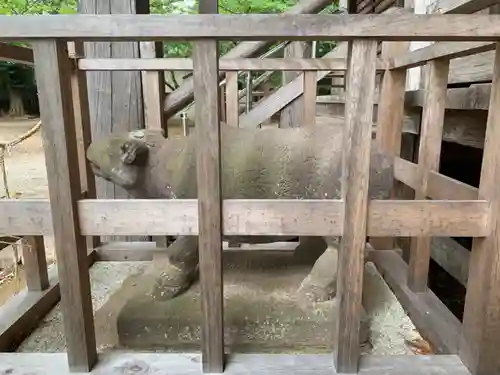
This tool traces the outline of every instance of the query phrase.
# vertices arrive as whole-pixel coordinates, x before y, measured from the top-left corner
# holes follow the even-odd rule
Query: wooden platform
[[[196,353],[188,354],[115,352],[111,354],[101,355],[99,359],[99,363],[90,374],[95,375],[107,375],[111,374],[120,375],[132,374],[177,375],[193,375],[202,374],[201,355]],[[254,374],[285,375],[296,374],[305,375],[331,375],[336,374],[332,366],[333,356],[328,354],[295,355],[291,354],[235,354],[228,358],[224,374],[232,375]],[[436,356],[361,356],[359,375],[470,375],[457,356],[449,355],[440,355]],[[65,353],[49,354],[37,354],[0,354],[0,374],[61,375],[73,375],[78,373],[69,373]]]

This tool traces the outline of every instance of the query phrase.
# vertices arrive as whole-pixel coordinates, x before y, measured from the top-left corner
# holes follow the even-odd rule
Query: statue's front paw
[[[160,301],[165,301],[173,298],[179,295],[188,289],[191,285],[195,277],[194,272],[188,272],[169,263],[163,270],[153,284],[150,294],[153,299]]]

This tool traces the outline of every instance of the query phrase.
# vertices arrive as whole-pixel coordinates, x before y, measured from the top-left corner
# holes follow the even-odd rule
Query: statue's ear
[[[144,165],[147,159],[149,150],[146,144],[142,142],[130,139],[123,142],[120,147],[120,158],[123,163],[129,165]]]

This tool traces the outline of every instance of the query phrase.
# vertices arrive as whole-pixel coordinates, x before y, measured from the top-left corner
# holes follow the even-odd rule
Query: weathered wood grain
[[[404,102],[407,72],[406,69],[387,70],[383,74],[380,91],[379,100],[377,107],[377,127],[376,138],[381,149],[382,150],[394,156],[399,156],[401,151],[402,133],[405,120]],[[406,52],[409,46],[408,42],[383,42],[381,54],[385,58],[389,58]],[[390,249],[394,248],[394,238],[389,237],[385,238],[371,238],[370,242],[375,248],[384,249]],[[391,196],[395,198],[398,192],[400,181],[394,180]]]
[[[227,124],[237,127],[239,126],[239,116],[240,112],[239,103],[238,77],[237,72],[227,72],[226,75],[226,120]]]
[[[298,127],[302,126],[302,121],[304,117],[304,97],[302,92],[298,97],[295,98],[281,109],[279,121],[279,127],[283,128]],[[293,41],[285,47],[283,52],[285,59],[304,58],[312,56],[312,43],[303,41]],[[298,71],[286,71],[282,73],[282,86],[284,86],[295,79],[302,72]],[[344,69],[346,69],[345,60],[339,62],[343,63]]]
[[[419,235],[442,236],[484,236],[489,234],[488,220],[489,216],[489,205],[487,201],[469,200],[420,201],[408,200],[371,200],[368,209],[368,236],[414,236]],[[344,205],[341,200],[224,200],[223,209],[224,235],[240,235],[244,234],[269,235],[337,236],[342,234]],[[198,235],[197,200],[143,200],[93,199],[78,201],[78,214],[82,235],[105,235],[115,233],[121,235]],[[50,205],[47,200],[1,200],[0,233],[17,233],[21,235],[49,235],[53,233],[52,227]]]
[[[7,61],[26,65],[31,66],[34,64],[33,59],[33,52],[31,48],[23,47],[0,42],[0,61]]]
[[[489,42],[438,42],[429,46],[409,52],[407,54],[394,57],[389,63],[392,69],[405,68],[409,69],[415,67],[427,64],[429,61],[440,58],[454,59],[494,50],[496,44]]]
[[[497,350],[498,345],[500,313],[499,297],[500,289],[500,236],[500,221],[498,216],[500,211],[500,191],[498,187],[500,180],[500,149],[497,144],[500,137],[500,75],[500,43],[496,48],[493,82],[491,88],[490,109],[488,115],[484,150],[481,171],[481,176],[478,193],[478,199],[487,199],[491,206],[491,213],[489,223],[491,230],[490,234],[484,238],[474,238],[470,256],[470,265],[463,321],[462,337],[460,343],[460,357],[473,375],[484,375],[494,373],[500,368],[500,357]]]
[[[433,238],[431,245],[431,255],[434,260],[438,264],[453,277],[464,286],[467,285],[470,255],[470,251],[462,246],[456,241],[450,238],[442,237],[437,238]]]
[[[38,41],[33,43],[36,79],[39,96],[43,140],[45,145],[51,145],[44,148],[47,162],[47,171],[54,236],[54,242],[57,255],[65,336],[67,344],[67,352],[69,367],[74,371],[89,371],[97,361],[97,357],[90,284],[88,272],[87,247],[85,239],[80,232],[77,203],[81,196],[74,113],[71,104],[72,93],[71,80],[72,69],[65,41]]]
[[[358,371],[359,349],[359,334],[362,305],[363,255],[366,243],[369,176],[370,164],[371,133],[375,87],[376,60],[377,42],[355,40],[352,44],[352,54],[349,63],[345,120],[345,136],[342,167],[342,195],[344,202],[344,227],[339,257],[339,271],[337,293],[340,302],[338,319],[335,329],[336,342],[334,350],[334,361],[337,372],[354,373]]]
[[[217,40],[195,41],[193,46],[194,82],[194,98],[196,103],[195,116],[197,144],[196,159],[196,173],[198,192],[199,260],[201,292],[201,300],[203,319],[201,329],[203,371],[213,373],[224,372],[225,355],[224,350],[223,289],[222,258],[222,237],[223,229],[221,179],[221,150],[219,106],[219,49]],[[199,5],[199,13],[218,13],[218,0],[200,0]]]
[[[467,109],[474,110],[488,110],[490,97],[491,84],[487,83],[488,84],[478,84],[465,88],[453,88],[447,90],[446,101],[446,109],[467,110]],[[424,90],[415,90],[413,91],[407,91],[405,97],[405,101],[407,105],[412,106],[422,107],[424,103]]]
[[[461,325],[459,321],[438,298],[433,292],[429,290],[421,294],[417,294],[411,291],[406,284],[408,267],[404,260],[396,253],[391,251],[380,251],[371,253],[371,258],[376,265],[378,270],[382,275],[415,325],[418,330],[425,338],[429,340],[438,354],[457,354]]]
[[[500,36],[500,15],[454,14],[449,15],[393,14],[362,15],[358,14],[314,14],[235,14],[143,15],[115,14],[111,15],[86,15],[34,16],[0,16],[0,34],[3,40],[33,40],[50,38],[83,39],[88,41],[171,40],[195,40],[199,38],[206,38],[257,41],[288,39],[305,41],[316,40],[334,40],[345,41],[366,38],[388,41],[493,41]]]
[[[462,182],[441,174],[435,171],[430,171],[429,176],[427,190],[427,197],[438,200],[475,200],[478,196],[478,189],[474,187]],[[401,158],[396,158],[394,161],[394,172],[395,178],[402,182],[406,185],[414,189],[418,186],[418,169],[417,164],[408,161]]]
[[[92,140],[92,134],[90,114],[87,77],[86,73],[78,70],[74,63],[71,76],[72,98],[72,102],[74,110],[76,135],[78,150],[78,161],[80,173],[80,179],[81,189],[86,193],[85,198],[89,199],[93,199],[97,198],[96,180],[90,165],[87,161],[85,155],[86,151]],[[72,50],[69,55],[74,54],[75,57],[85,56],[84,45],[80,40],[71,44]],[[100,245],[100,237],[88,237],[88,243],[91,249]],[[70,46],[68,43],[68,50]]]
[[[23,250],[24,265],[27,288],[30,291],[43,291],[49,287],[49,282],[47,264],[43,236],[28,236],[22,239],[24,243]]]
[[[316,77],[317,75],[315,71],[305,71],[303,74],[304,81],[303,106],[303,122],[302,122],[304,126],[314,126],[316,118],[316,104],[317,86],[317,82]]]
[[[417,184],[415,187],[415,199],[426,199],[428,196],[428,191],[429,171],[439,171],[440,158],[445,108],[445,104],[449,66],[449,60],[435,60],[429,63],[427,72],[428,76],[425,87],[426,93],[426,101],[423,110],[419,148],[417,172]],[[412,239],[410,257],[408,280],[408,286],[412,291],[421,293],[427,291],[427,283],[431,250],[431,239],[426,236],[418,236]]]
[[[142,69],[141,75],[143,107],[145,128],[163,130],[168,137],[168,132],[163,114],[163,104],[165,97],[165,87],[164,72],[146,71]],[[140,51],[141,59],[132,59],[133,61],[152,60],[154,61],[163,57],[163,45],[159,42],[140,42]],[[125,59],[115,59],[123,61]],[[79,66],[81,61],[80,59]]]
[[[301,58],[288,57],[284,58],[241,58],[237,59],[221,58],[219,62],[219,70],[228,72],[233,71],[243,71],[247,70],[258,71],[267,71],[271,70],[280,71],[301,71],[305,70],[326,71],[346,71],[346,65],[345,59],[337,58]],[[159,71],[163,70],[182,71],[193,70],[193,63],[192,59],[186,58],[159,58],[144,58],[140,59],[120,58],[107,59],[91,58],[83,58],[78,60],[78,69],[86,71],[132,71],[136,70],[147,71]],[[377,59],[377,70],[382,70],[389,64],[385,60]]]
[[[165,369],[177,375],[203,375],[200,364],[201,356],[196,353],[144,353],[122,352],[109,352],[101,355],[99,363],[94,371],[89,375],[102,375],[112,373],[119,375],[141,371],[148,371],[158,374],[165,373]],[[297,355],[293,354],[258,354],[234,353],[231,358],[225,371],[229,375],[252,374],[261,375],[268,374],[279,375],[300,374],[335,375],[332,365],[330,355],[314,354]],[[409,356],[401,355],[377,356],[368,355],[363,357],[360,363],[360,375],[469,375],[458,357],[453,355],[426,356],[422,355],[413,355]],[[42,354],[38,353],[16,353],[15,355],[9,354],[0,354],[0,361],[7,368],[11,368],[14,373],[29,373],[35,375],[53,374],[62,375],[71,375],[66,366],[63,353]]]

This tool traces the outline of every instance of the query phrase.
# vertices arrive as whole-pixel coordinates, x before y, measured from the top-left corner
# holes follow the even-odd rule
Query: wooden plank
[[[266,374],[283,375],[296,373],[303,374],[313,373],[319,375],[335,375],[332,365],[330,355],[320,354],[263,354],[233,353],[224,373],[229,375],[250,374],[262,375]],[[175,375],[203,375],[200,367],[201,357],[198,353],[141,353],[122,351],[110,351],[101,354],[99,363],[90,375],[113,373],[133,373],[140,370],[160,372],[167,367]],[[392,355],[384,356],[366,355],[360,360],[360,375],[470,375],[457,356],[453,355]],[[35,375],[49,374],[66,375],[71,375],[66,366],[63,353],[22,353],[10,354],[0,353],[0,361],[5,367],[13,370],[13,373],[29,373]]]
[[[167,252],[167,247],[158,247],[156,243],[152,242],[113,242],[108,244],[104,244],[95,250],[96,262],[105,261],[119,262],[122,261],[128,262],[133,261],[153,261],[154,256]],[[223,251],[254,251],[265,252],[286,251],[292,253],[297,246],[297,242],[279,242],[263,244],[239,244],[242,246],[233,247],[231,243],[224,241],[222,247]]]
[[[54,307],[60,300],[60,292],[58,276],[56,267],[52,267],[48,272],[48,285],[44,290],[38,291],[31,291],[27,287],[11,298],[0,308],[0,352],[6,352],[15,351],[20,344],[38,327],[40,322]],[[89,269],[94,262],[95,255],[94,251],[89,251],[87,259]],[[63,360],[65,359],[65,355],[63,355]]]
[[[279,120],[279,128],[300,127],[304,118],[304,96],[302,94],[295,98],[281,110]],[[283,54],[285,59],[292,58],[304,58],[312,56],[312,42],[297,41],[293,41],[285,47]],[[298,76],[301,75],[301,71],[286,71],[282,73],[282,86],[287,84],[292,81]],[[345,60],[341,60],[342,64],[346,69]]]
[[[488,51],[476,55],[455,59],[450,62],[449,84],[485,82],[491,82],[493,73],[494,51]]]
[[[427,13],[452,14],[463,14],[474,13],[489,7],[497,4],[499,2],[496,0],[436,0],[427,6]]]
[[[90,284],[86,257],[87,249],[85,239],[79,231],[77,208],[77,202],[81,197],[74,113],[71,104],[72,91],[71,84],[71,63],[68,56],[67,44],[62,41],[44,41],[33,43],[35,62],[35,70],[39,95],[41,118],[43,124],[42,131],[44,144],[52,146],[45,148],[51,212],[55,213],[52,217],[54,232],[54,240],[58,263],[62,307],[69,368],[75,371],[89,371],[97,361],[97,357]]]
[[[141,71],[142,87],[142,91],[144,118],[145,128],[162,130],[165,132],[165,136],[169,136],[164,119],[163,112],[163,104],[165,97],[165,93],[164,72],[146,71]],[[141,60],[136,59],[132,61],[140,61],[148,59],[155,60],[163,56],[162,43],[148,42],[140,42],[140,50]],[[79,66],[80,64],[82,60],[79,60]],[[124,59],[116,59],[123,61]]]
[[[196,178],[198,189],[199,266],[201,290],[201,302],[203,319],[201,327],[201,345],[203,372],[217,373],[224,372],[225,355],[224,350],[223,289],[222,258],[222,237],[223,229],[221,179],[221,148],[219,108],[219,52],[218,41],[214,40],[195,41],[193,48],[193,63],[194,97],[196,104],[195,114],[196,132]],[[199,4],[199,13],[218,13],[218,0],[201,0]]]
[[[392,69],[406,68],[408,69],[419,66],[423,66],[432,60],[440,58],[454,59],[494,50],[496,44],[489,42],[438,42],[429,46],[409,52],[407,54],[394,57],[389,63]]]
[[[85,72],[80,71],[73,64],[71,75],[72,101],[74,110],[76,135],[81,189],[86,193],[85,198],[89,199],[93,199],[97,198],[96,180],[91,167],[85,157],[87,148],[89,147],[92,140],[92,135],[88,91],[87,76]],[[71,44],[72,50],[69,52],[75,57],[85,56],[84,46],[82,42],[78,41]],[[95,236],[87,238],[90,249],[99,246],[100,242],[100,238]],[[68,43],[68,50],[70,46]]]
[[[237,127],[239,126],[239,115],[240,111],[239,106],[238,76],[237,72],[227,72],[226,75],[226,120],[227,124]]]
[[[479,201],[447,200],[443,201],[385,200],[371,200],[369,204],[368,236],[415,236],[419,234],[435,236],[484,236],[489,234],[487,223],[489,215],[489,205],[487,201]],[[240,235],[244,234],[265,235],[320,236],[325,235],[338,236],[342,234],[344,205],[341,200],[223,200],[224,235]],[[198,235],[197,200],[91,200],[78,201],[78,213],[82,235],[106,235],[114,233],[121,235]],[[21,235],[49,235],[53,233],[51,220],[50,203],[46,200],[27,200],[1,200],[0,233],[17,233]],[[470,213],[466,217],[463,212]]]
[[[430,171],[429,174],[427,196],[433,199],[442,200],[475,200],[478,196],[478,189],[462,182],[441,174],[435,171]],[[402,182],[406,185],[414,189],[418,186],[418,175],[417,164],[408,161],[401,158],[394,158],[394,170],[395,178]]]
[[[0,61],[6,61],[23,64],[30,66],[33,66],[34,62],[33,61],[33,52],[31,48],[24,47],[13,45],[6,43],[0,42]]]
[[[362,38],[367,38],[388,41],[492,41],[500,36],[500,15],[468,14],[435,15],[409,14],[327,14],[221,14],[131,15],[127,14],[95,15],[80,15],[36,16],[0,16],[0,34],[3,40],[16,40],[57,38],[72,39],[83,39],[88,41],[171,40],[195,40],[199,38],[206,38],[257,41],[287,39],[307,41],[314,40],[332,40],[347,41]],[[469,25],[464,29],[463,24]]]
[[[340,300],[339,311],[335,329],[336,339],[334,358],[335,367],[338,372],[354,373],[358,372],[360,319],[362,307],[363,255],[366,243],[369,176],[370,164],[371,131],[375,88],[375,65],[377,46],[377,41],[357,41],[352,42],[352,53],[349,62],[349,72],[348,76],[345,127],[346,140],[343,152],[342,179],[342,195],[344,202],[344,227],[339,258],[338,296]]]
[[[23,239],[23,253],[26,282],[28,291],[43,291],[49,287],[49,279],[44,244],[44,240],[42,236],[28,236]]]
[[[377,106],[377,129],[376,138],[381,149],[382,150],[394,156],[399,156],[401,151],[402,135],[405,117],[404,105],[404,101],[406,85],[406,69],[398,69],[396,70],[386,70],[383,74],[379,98],[381,98]],[[382,44],[382,57],[387,58],[406,52],[410,43],[400,42],[386,42]],[[382,249],[390,249],[394,248],[395,242],[394,238],[389,237],[387,238],[371,238],[370,242],[375,248]],[[394,179],[393,184],[392,198],[396,198],[398,191],[400,182]]]
[[[317,75],[315,71],[305,71],[302,75],[304,79],[303,108],[303,122],[304,126],[314,126],[316,118],[316,104],[317,84],[316,77]]]
[[[396,253],[391,251],[379,251],[371,254],[371,258],[376,265],[378,270],[382,275],[418,330],[425,338],[429,340],[438,354],[455,354],[458,350],[458,343],[460,335],[461,326],[460,322],[439,299],[432,291],[428,290],[425,293],[417,294],[411,291],[406,284],[408,267],[404,260]]]
[[[478,84],[465,88],[455,88],[447,90],[446,101],[446,109],[467,110],[467,109],[474,110],[488,110],[490,97],[491,84]],[[424,90],[416,90],[412,91],[407,91],[405,97],[405,101],[408,106],[422,107],[424,102]]]
[[[500,121],[500,43],[496,46],[495,65],[486,132],[485,145],[481,169],[481,176],[478,193],[478,199],[488,199],[491,205],[491,213],[489,223],[492,233],[484,238],[478,238],[473,240],[470,258],[470,265],[463,321],[462,337],[460,343],[460,357],[473,375],[493,374],[500,366],[500,358],[496,349],[498,347],[500,334],[498,322],[500,321],[499,295],[500,289],[500,274],[499,270],[500,260],[500,244],[499,240],[500,222],[498,215],[500,208],[500,193],[498,186],[500,179],[500,149],[497,144],[500,139],[500,129],[498,125]]]
[[[222,273],[222,211],[220,171],[221,165],[219,103],[218,74],[218,48],[217,41],[201,41],[194,44],[193,58],[195,66],[194,75],[194,90],[195,100],[198,99],[196,109],[197,161],[197,179],[198,189],[200,280],[202,287],[202,309],[204,318],[202,326],[202,340],[203,368],[204,372],[223,372],[224,366],[223,308]],[[200,2],[200,12],[202,8],[203,2]]]
[[[470,251],[462,246],[456,241],[450,238],[442,237],[438,238],[433,238],[431,245],[431,256],[439,265],[453,277],[464,286],[467,286],[469,263],[470,255]]]
[[[285,58],[247,58],[233,59],[221,58],[219,62],[219,70],[228,72],[233,71],[244,71],[248,70],[257,71],[267,71],[271,70],[280,71],[302,71],[306,70],[325,71],[346,71],[346,63],[345,59],[337,58],[299,58],[287,57]],[[78,60],[78,69],[86,71],[132,71],[136,70],[147,71],[159,71],[163,70],[182,71],[186,71],[193,70],[193,63],[192,59],[186,58],[146,58],[140,59],[118,58],[108,59],[104,58],[100,59],[96,58],[83,58]],[[377,59],[377,70],[381,70],[386,68],[388,64],[386,61]]]
[[[426,81],[426,101],[423,110],[419,148],[417,171],[418,175],[415,188],[415,199],[419,200],[428,198],[428,189],[429,171],[439,171],[442,136],[444,119],[447,82],[449,70],[449,60],[434,60],[428,64],[428,77]],[[412,239],[410,257],[408,280],[408,286],[412,291],[421,293],[427,291],[427,283],[431,248],[430,244],[431,240],[428,236],[418,236]]]

